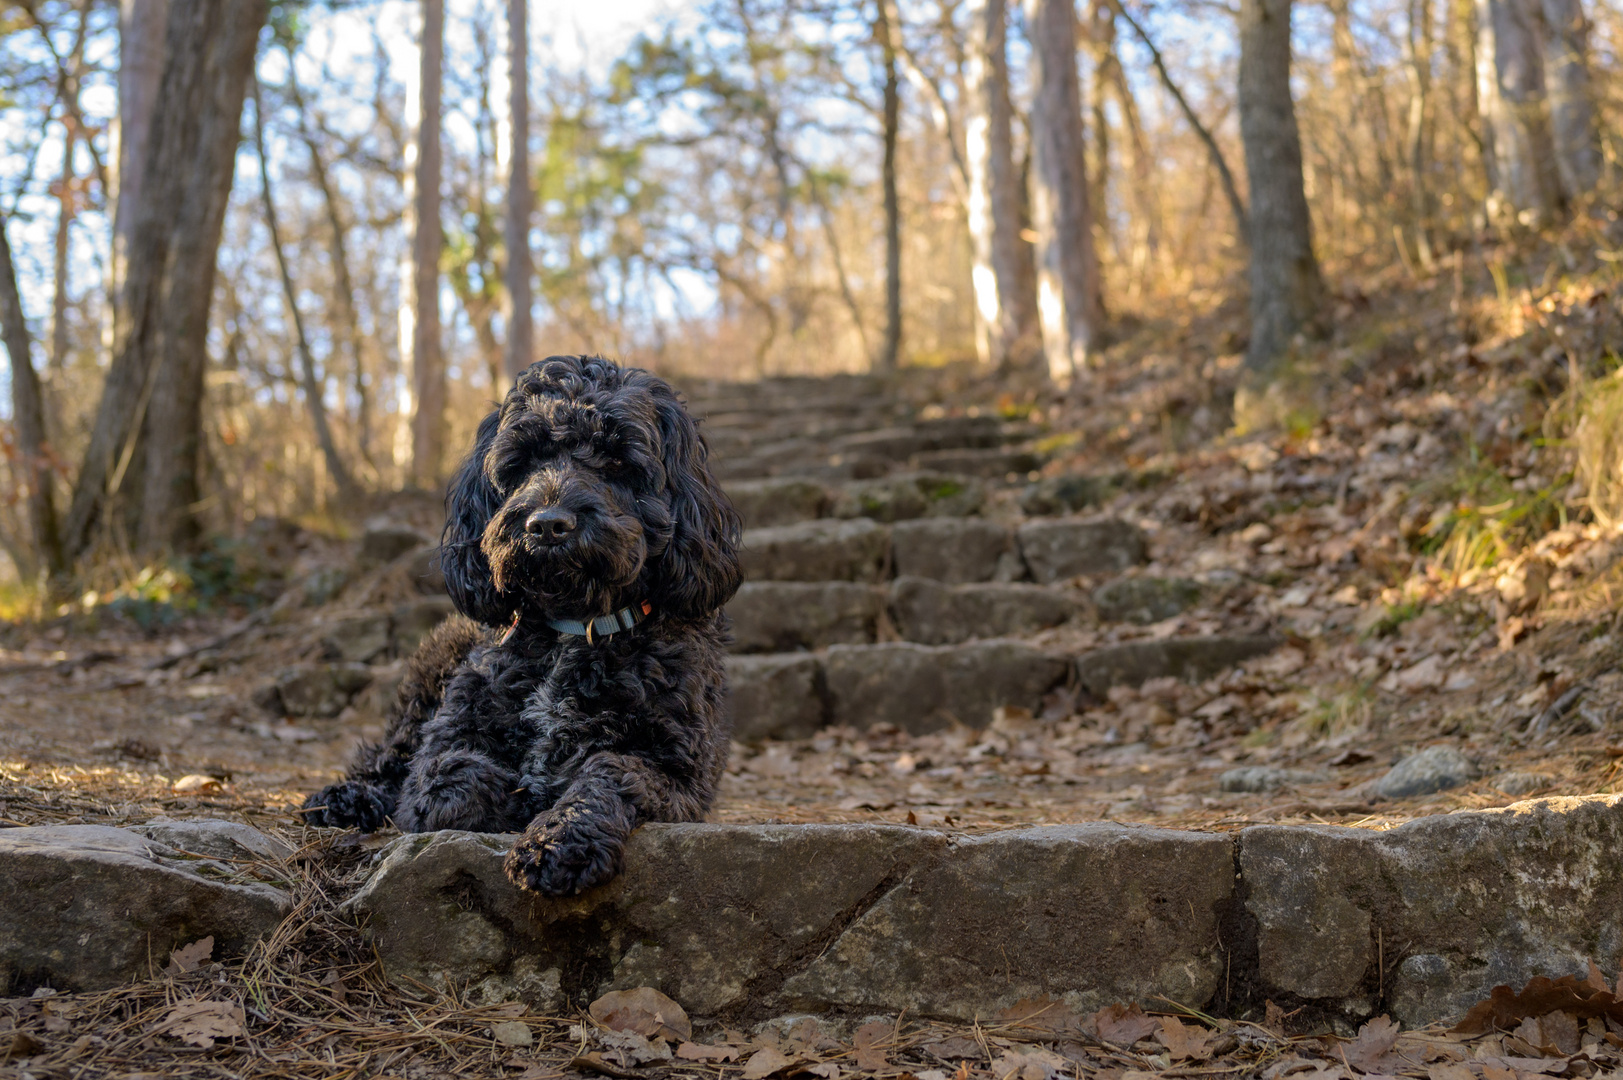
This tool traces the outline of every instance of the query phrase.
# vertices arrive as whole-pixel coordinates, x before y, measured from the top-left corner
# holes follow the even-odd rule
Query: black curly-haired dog
[[[515,884],[549,895],[572,895],[618,874],[626,838],[643,821],[699,821],[708,809],[729,748],[724,661],[729,632],[721,609],[740,585],[740,520],[708,468],[706,443],[672,387],[650,373],[596,357],[553,356],[532,365],[478,430],[476,445],[449,487],[441,560],[451,597],[460,612],[427,638],[411,661],[382,744],[361,746],[345,780],[309,797],[304,812],[309,823],[375,830],[389,819],[406,832],[454,829],[524,832],[504,864]]]

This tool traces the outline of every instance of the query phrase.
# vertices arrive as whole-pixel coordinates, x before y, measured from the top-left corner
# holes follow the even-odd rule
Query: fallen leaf
[[[1036,1047],[1022,1047],[1005,1050],[993,1067],[993,1074],[1005,1080],[1048,1080],[1069,1066],[1067,1060],[1052,1052]]]
[[[1447,1062],[1434,1064],[1428,1067],[1427,1074],[1428,1080],[1475,1080],[1475,1073],[1468,1067],[1461,1064]]]
[[[1365,1023],[1351,1042],[1341,1048],[1348,1064],[1362,1072],[1368,1073],[1381,1071],[1378,1066],[1396,1044],[1401,1027],[1385,1016],[1380,1016]]]
[[[604,1048],[603,1056],[606,1061],[625,1067],[632,1067],[656,1061],[671,1061],[673,1056],[669,1045],[662,1039],[649,1039],[633,1031],[609,1031],[596,1033],[596,1037]]]
[[[608,1061],[598,1052],[587,1052],[578,1055],[569,1062],[570,1067],[583,1069],[624,1080],[637,1080],[639,1074]]]
[[[841,1073],[841,1067],[835,1062],[824,1062],[805,1067],[805,1072],[821,1077],[825,1080],[839,1080]],[[918,1080],[932,1080],[926,1072],[917,1074]],[[941,1080],[946,1080],[945,1074],[940,1074]]]
[[[1552,1012],[1541,1017],[1525,1019],[1515,1030],[1514,1035],[1544,1053],[1552,1056],[1575,1054],[1581,1045],[1577,1022],[1572,1014],[1564,1012]]]
[[[984,1052],[980,1043],[972,1038],[961,1036],[953,1036],[941,1041],[923,1046],[924,1051],[939,1059],[946,1061],[955,1060],[978,1060],[984,1058]]]
[[[213,1048],[216,1039],[234,1038],[246,1035],[244,1010],[235,1003],[192,998],[179,1002],[160,1023],[156,1032],[178,1038],[187,1043],[206,1049]]]
[[[682,1007],[665,995],[649,987],[640,987],[631,990],[610,992],[592,1002],[588,1009],[589,1015],[605,1027],[617,1031],[631,1031],[648,1038],[662,1038],[675,1042],[690,1041],[692,1036],[691,1022]]]
[[[1078,1030],[1080,1023],[1079,1016],[1060,1003],[1045,995],[1021,1000],[997,1014],[997,1020],[1005,1026],[1028,1027],[1057,1032]]]
[[[1552,979],[1540,976],[1530,980],[1519,993],[1504,985],[1494,987],[1489,997],[1473,1006],[1452,1030],[1462,1034],[1484,1034],[1496,1030],[1513,1030],[1527,1017],[1540,1017],[1556,1011],[1568,1012],[1581,1019],[1597,1016],[1623,1022],[1623,1003],[1616,994],[1605,991],[1593,992],[1586,982],[1579,982],[1573,975]]]
[[[195,942],[172,951],[170,961],[164,971],[165,975],[173,976],[193,972],[211,959],[215,939],[211,934]]]
[[[1124,1006],[1118,1004],[1105,1007],[1096,1013],[1093,1020],[1100,1039],[1117,1046],[1127,1047],[1154,1034],[1158,1028],[1158,1022],[1146,1016],[1136,1004]]]
[[[6,1059],[26,1058],[34,1056],[45,1049],[44,1043],[25,1032],[16,1032],[12,1038],[6,1055]]]
[[[1203,1060],[1211,1056],[1211,1047],[1217,1037],[1217,1033],[1197,1025],[1186,1025],[1176,1018],[1168,1016],[1160,1019],[1161,1029],[1157,1036],[1174,1059]]]
[[[528,1025],[516,1020],[499,1021],[491,1026],[492,1035],[496,1042],[508,1046],[528,1047],[534,1044],[534,1037]]]
[[[690,1042],[683,1042],[675,1049],[675,1056],[680,1059],[698,1061],[732,1061],[738,1058],[740,1051],[736,1046],[698,1044]]]
[[[221,790],[222,786],[221,781],[214,777],[203,774],[188,774],[175,781],[172,786],[172,791],[177,794],[192,794],[216,792]]]
[[[894,1026],[881,1020],[862,1025],[852,1035],[858,1069],[864,1072],[878,1072],[889,1068],[889,1062],[884,1053],[876,1045],[894,1033]]]
[[[795,1064],[795,1060],[775,1049],[767,1047],[755,1052],[745,1064],[742,1075],[744,1080],[761,1080]]]

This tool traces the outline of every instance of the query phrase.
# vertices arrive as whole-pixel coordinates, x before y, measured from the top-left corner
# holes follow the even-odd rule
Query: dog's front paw
[[[354,827],[365,833],[375,832],[387,822],[394,809],[394,801],[381,788],[361,781],[347,780],[330,786],[308,797],[301,812],[307,824],[315,826],[340,827]]]
[[[572,896],[610,880],[620,872],[624,842],[616,836],[592,835],[591,830],[571,829],[558,818],[547,815],[533,823],[505,859],[504,868],[509,879],[521,888],[552,897]]]

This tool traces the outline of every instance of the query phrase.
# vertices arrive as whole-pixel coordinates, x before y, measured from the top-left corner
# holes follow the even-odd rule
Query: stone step
[[[564,1014],[609,990],[648,985],[673,998],[697,1020],[741,1025],[792,1012],[981,1021],[1025,998],[1047,997],[1083,1013],[1117,1002],[1165,1009],[1167,1001],[1219,1015],[1242,1016],[1272,1000],[1303,1008],[1348,1033],[1365,1018],[1387,1011],[1406,1028],[1455,1020],[1496,985],[1587,973],[1590,958],[1614,955],[1623,930],[1622,796],[1542,800],[1422,819],[1383,832],[1343,827],[1254,826],[1234,835],[1102,823],[1025,828],[970,837],[889,825],[645,825],[632,835],[622,876],[577,898],[551,901],[518,891],[502,875],[501,862],[514,837],[449,832],[402,837],[385,849],[369,879],[348,903],[392,982],[454,989],[478,1002],[520,998],[545,1015]]]
[[[1109,517],[1031,520],[1014,529],[996,521],[971,517],[924,518],[882,525],[868,518],[810,521],[745,531],[743,557],[747,581],[880,581],[894,575],[925,577],[954,583],[1029,578],[1049,585],[1081,575],[1114,574],[1147,560],[1147,543],[1141,529],[1129,522]]]
[[[935,731],[959,723],[976,728],[986,727],[998,706],[1015,706],[1039,712],[1046,694],[1062,686],[1075,686],[1101,700],[1113,685],[1138,685],[1151,678],[1205,679],[1279,646],[1280,639],[1259,635],[1178,638],[1105,647],[1073,658],[1052,654],[1020,640],[993,638],[943,646],[905,642],[832,644],[820,652],[737,654],[728,657],[730,708],[735,738],[744,741],[806,737],[831,724],[862,728],[887,722],[913,733]]]
[[[845,518],[865,517],[885,523],[924,517],[962,517],[977,513],[986,503],[985,485],[973,477],[930,472],[896,474],[881,479],[829,485],[805,478],[788,477],[732,481],[723,486],[748,528],[771,527],[828,517]]]
[[[823,648],[837,644],[870,644],[877,641],[882,613],[901,640],[929,644],[957,644],[971,639],[1027,635],[1065,623],[1079,611],[1078,601],[1066,591],[1028,584],[984,583],[953,585],[921,577],[899,577],[887,587],[853,582],[746,582],[728,606],[736,653],[773,652]]]

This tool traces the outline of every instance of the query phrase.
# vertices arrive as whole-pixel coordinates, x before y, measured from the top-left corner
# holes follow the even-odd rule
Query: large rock
[[[1224,969],[1218,917],[1234,891],[1232,849],[1227,837],[1107,824],[1038,828],[954,842],[941,833],[887,826],[732,826],[646,825],[632,836],[622,876],[573,900],[548,900],[518,891],[501,875],[501,859],[513,838],[449,832],[403,837],[390,846],[348,909],[361,919],[389,980],[464,990],[475,1002],[519,997],[550,1013],[616,989],[654,986],[699,1018],[747,1023],[799,1008],[967,1019],[989,1016],[1020,998],[1046,993],[1082,1009],[1121,1001],[1205,1003],[1220,985]]]
[[[247,874],[241,858],[274,857],[276,844],[245,826],[210,822],[165,823],[148,834],[91,824],[0,829],[0,941],[0,996],[23,993],[37,986],[93,992],[147,976],[166,964],[170,950],[213,935],[215,959],[241,955],[275,928],[292,907],[289,894]],[[209,854],[232,862],[196,857]]]
[[[1012,548],[1012,536],[1008,527],[996,522],[977,518],[927,518],[897,523],[891,530],[893,556],[897,575],[928,578],[950,583],[982,582],[991,580],[998,571],[1000,558]]]
[[[875,480],[847,483],[838,491],[831,509],[831,516],[846,518],[866,517],[877,521],[894,522],[927,517],[964,517],[978,512],[985,503],[985,487],[980,481],[970,477],[932,472],[914,472]]]
[[[830,500],[829,492],[822,485],[805,479],[785,478],[731,482],[724,485],[724,490],[740,514],[747,529],[782,526],[820,518],[827,512]]]
[[[1100,619],[1109,622],[1126,622],[1149,624],[1174,617],[1196,604],[1201,597],[1201,587],[1194,581],[1182,578],[1124,577],[1106,583],[1095,590],[1092,597]]]
[[[1116,573],[1147,561],[1147,546],[1143,532],[1135,525],[1114,517],[1039,519],[1026,522],[1018,530],[1020,550],[1034,580],[1047,584],[1078,576]]]
[[[889,610],[899,633],[905,640],[928,644],[953,644],[973,639],[1024,635],[1061,624],[1071,618],[1077,610],[1077,603],[1062,591],[1035,585],[991,583],[950,586],[927,578],[901,577],[892,584]]]
[[[1149,679],[1171,676],[1193,681],[1207,678],[1249,658],[1271,651],[1281,643],[1277,638],[1259,635],[1198,637],[1139,641],[1098,649],[1078,657],[1075,666],[1079,684],[1096,698],[1103,698],[1112,685],[1138,685]]]
[[[745,583],[726,607],[732,621],[735,652],[773,652],[823,648],[830,645],[871,643],[875,638],[876,623],[884,603],[881,587],[851,582],[791,582],[765,581]]]
[[[827,694],[821,662],[816,656],[805,653],[728,656],[729,708],[733,725],[733,737],[740,741],[755,741],[772,738],[783,739],[807,737],[824,727],[828,720]]]
[[[747,581],[846,581],[875,582],[883,579],[888,565],[890,546],[889,530],[867,519],[810,521],[795,525],[749,530],[744,533],[742,558]]]
[[[268,711],[291,716],[328,718],[336,717],[358,692],[371,683],[372,675],[367,665],[355,663],[322,663],[301,665],[282,671],[272,683],[255,691],[254,700]]]
[[[983,1019],[1025,997],[1050,996],[1081,1012],[1120,1002],[1206,1002],[1222,984],[1225,956],[1220,943],[1219,913],[1235,888],[1231,845],[1225,836],[1100,823],[1041,827],[958,841],[940,857],[926,861],[867,910],[804,970],[784,982],[783,993],[797,1009],[914,1014],[964,1020]]]
[[[367,612],[348,615],[335,619],[324,627],[321,639],[325,655],[330,659],[361,663],[367,663],[381,656],[391,646],[391,626],[388,614],[381,612]]]
[[[622,876],[575,899],[550,901],[516,889],[502,874],[501,860],[514,838],[450,832],[401,837],[384,852],[377,869],[348,906],[365,924],[388,979],[469,992],[475,1000],[524,999],[546,1012],[591,1000],[610,990],[652,985],[698,1016],[732,1018],[769,1009],[784,978],[816,956],[820,948],[923,858],[946,847],[944,835],[884,825],[738,826],[690,824],[645,826],[632,835]]]
[[[1405,1027],[1454,1018],[1501,983],[1519,988],[1534,976],[1584,975],[1592,958],[1608,964],[1623,948],[1623,795],[1530,801],[1495,810],[1431,816],[1382,832],[1354,828],[1257,826],[1241,833],[1239,861],[1249,914],[1256,920],[1261,992],[1318,1002],[1358,1017],[1372,1012],[1380,998],[1383,960],[1388,1002]]]
[[[868,646],[833,646],[824,659],[833,722],[863,728],[879,723],[891,723],[915,733],[937,730],[956,722],[978,728],[988,725],[994,708],[1006,704],[1037,710],[1044,695],[1066,677],[1066,661],[1017,641],[991,640],[961,645],[932,647],[908,643],[891,643]]]
[[[1480,773],[1476,765],[1459,750],[1446,744],[1424,749],[1401,760],[1372,784],[1372,792],[1387,798],[1397,799],[1431,794],[1467,784],[1479,777]]]

